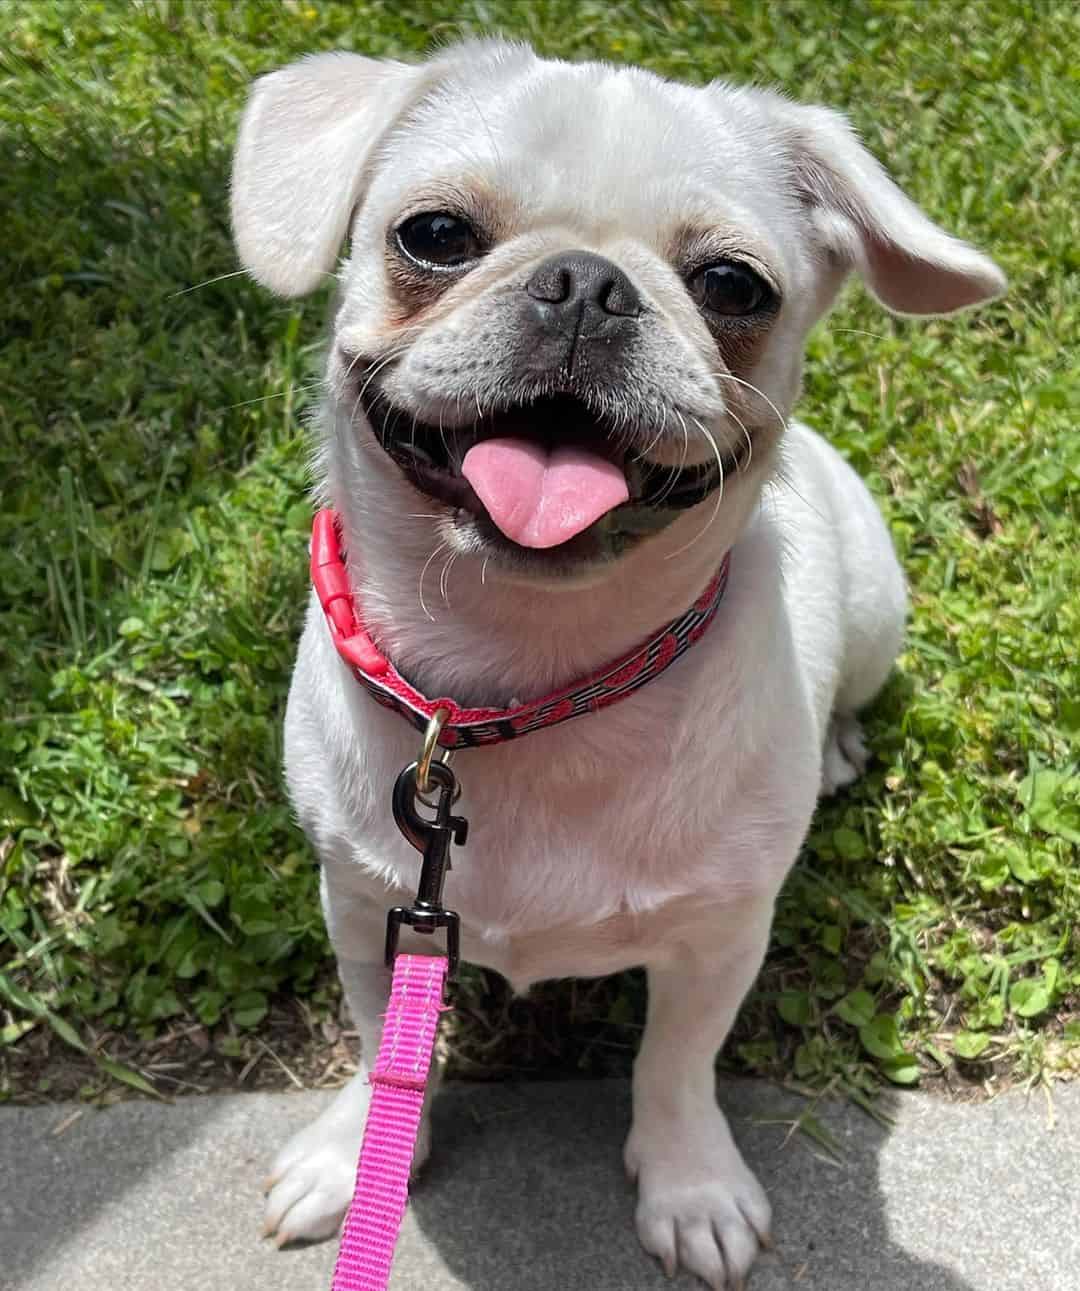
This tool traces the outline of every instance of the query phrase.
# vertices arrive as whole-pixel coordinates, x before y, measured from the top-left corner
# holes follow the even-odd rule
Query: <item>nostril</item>
[[[562,303],[569,299],[572,293],[574,284],[571,272],[565,265],[553,264],[549,261],[543,264],[530,278],[526,286],[527,293],[534,298],[552,303]]]
[[[618,270],[601,289],[598,295],[598,302],[603,310],[610,315],[629,317],[637,317],[641,312],[641,301],[639,295],[627,276]]]

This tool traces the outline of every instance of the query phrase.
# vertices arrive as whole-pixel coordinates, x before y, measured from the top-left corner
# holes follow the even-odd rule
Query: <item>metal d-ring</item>
[[[450,715],[450,709],[440,705],[432,714],[428,722],[424,735],[421,751],[416,763],[416,796],[429,807],[435,807],[435,803],[429,801],[427,797],[431,792],[430,770],[441,733]],[[439,760],[445,764],[449,763],[451,751],[445,750]]]

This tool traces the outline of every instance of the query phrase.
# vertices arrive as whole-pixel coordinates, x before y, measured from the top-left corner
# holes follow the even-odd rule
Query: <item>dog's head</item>
[[[799,384],[804,338],[853,267],[885,307],[904,313],[942,313],[974,304],[1001,291],[1004,279],[991,261],[931,223],[891,182],[838,114],[757,89],[682,86],[636,69],[540,60],[524,46],[488,41],[457,46],[419,67],[339,53],[316,55],[257,81],[241,125],[233,179],[233,221],[241,259],[258,280],[286,296],[309,292],[332,270],[346,236],[352,245],[342,271],[328,377],[342,467],[358,488],[377,489],[400,511],[438,514],[445,541],[505,567],[550,578],[618,557],[647,539],[674,554],[711,527],[708,542],[719,552],[734,539],[765,479]]]

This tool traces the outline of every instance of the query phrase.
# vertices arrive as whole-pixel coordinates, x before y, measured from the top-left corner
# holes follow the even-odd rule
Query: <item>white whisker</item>
[[[738,415],[734,413],[731,409],[727,409],[727,414],[733,419],[743,432],[747,445],[747,455],[745,466],[747,469],[751,465],[753,456],[753,443],[752,438],[745,424]],[[737,468],[741,471],[744,467],[740,467],[737,462]]]
[[[833,333],[847,333],[865,336],[882,341],[886,341],[891,338],[884,335],[875,333],[862,329],[835,327],[827,327],[826,330]]]
[[[246,268],[221,274],[188,287],[169,294],[164,298],[170,300],[185,295],[208,286],[240,276],[245,276],[247,272]],[[324,271],[323,276],[334,279],[335,274]]]
[[[652,505],[660,506],[669,495],[677,483],[680,472],[685,468],[688,452],[689,436],[685,421],[678,408],[671,409],[679,419],[681,425],[683,437],[683,448],[680,466],[670,466],[668,481],[654,500]]]
[[[683,446],[679,469],[681,471],[685,468],[688,454],[689,444],[689,437],[686,422],[677,406],[673,410],[678,418],[681,426],[683,438]]]
[[[443,448],[449,461],[451,456],[449,445],[447,440],[443,422],[444,414],[444,407],[440,401],[439,412],[438,429]]]
[[[774,472],[773,483],[782,485],[787,488],[817,516],[828,524],[828,518],[816,507],[797,489],[781,466]]]
[[[405,351],[404,346],[392,350],[379,361],[371,366],[354,402],[351,412],[349,422],[350,426],[355,423],[356,413],[369,386],[376,376],[391,362],[402,355]],[[348,377],[360,356],[357,355],[347,369],[344,380]],[[383,436],[379,434],[380,442]]]
[[[229,411],[263,402],[286,397],[291,393],[306,393],[320,388],[323,384],[321,380],[308,385],[293,386],[281,391],[224,406],[216,411]]]
[[[663,420],[660,428],[644,449],[638,454],[631,459],[639,462],[647,459],[649,454],[662,437],[666,429],[668,410],[666,404],[662,406],[663,416]]]
[[[241,269],[219,275],[167,295],[166,299],[171,300],[213,284],[240,276],[244,276],[248,271]]]
[[[732,409],[727,408],[725,414],[735,421],[742,431],[747,445],[747,456],[745,466],[749,467],[752,461],[753,449],[753,442],[746,425]],[[744,468],[736,457],[736,469],[740,474]],[[703,433],[708,434],[701,422],[693,418]]]
[[[720,483],[715,504],[710,515],[705,524],[692,539],[674,552],[668,554],[664,559],[669,560],[682,554],[695,544],[707,531],[716,519],[719,513],[723,497],[724,483],[724,473],[721,455],[714,436],[698,423],[709,442],[712,448],[720,474]]]
[[[772,400],[758,387],[730,373],[724,372],[714,372],[710,374],[719,379],[731,381],[753,392],[763,399],[775,415],[782,430],[786,428],[787,423],[785,418]]]
[[[690,415],[690,418],[698,428],[703,436],[711,442],[715,443],[710,431],[705,426],[697,417]],[[723,473],[721,469],[721,489],[723,484]],[[736,459],[736,470],[739,471],[738,463]],[[732,413],[732,415],[737,422],[738,418]]]
[[[419,581],[419,604],[426,617],[432,622],[436,621],[435,617],[430,612],[424,600],[423,589],[425,576],[430,566],[440,553],[446,549],[448,543],[444,541],[439,543],[428,558],[421,571]]]
[[[361,353],[358,352],[351,360],[348,367],[343,375],[342,380],[343,384],[347,382],[353,370],[362,357]]]
[[[494,155],[497,166],[502,166],[502,157],[495,138],[487,122],[480,109],[478,102],[470,91],[466,90],[471,101],[476,115],[486,133]]]
[[[652,505],[659,507],[672,491],[678,479],[679,469],[674,466],[668,467],[668,480],[660,491],[652,501]]]
[[[450,570],[459,553],[453,550],[445,563],[440,578],[440,595],[447,609],[451,609],[450,603],[448,597],[448,579]]]
[[[404,353],[404,349],[392,350],[369,369],[365,380],[358,393],[358,402],[362,399],[372,381],[388,364]],[[354,365],[350,364],[349,372]]]
[[[482,563],[481,574],[481,585],[486,587],[486,576],[487,568],[491,558],[490,554],[485,557]]]

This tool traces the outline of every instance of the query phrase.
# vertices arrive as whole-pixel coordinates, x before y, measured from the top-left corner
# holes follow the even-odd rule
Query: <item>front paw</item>
[[[278,1154],[266,1183],[264,1236],[274,1236],[278,1247],[293,1241],[319,1241],[337,1234],[352,1195],[361,1140],[369,1102],[365,1069],[344,1087],[321,1116],[294,1136]]]
[[[294,1241],[319,1241],[337,1235],[353,1195],[361,1143],[370,1101],[367,1067],[362,1062],[358,1073],[344,1086],[324,1113],[294,1136],[277,1155],[265,1184],[266,1200],[263,1236],[273,1236],[278,1247]],[[431,1137],[428,1107],[426,1103],[413,1155],[412,1172],[417,1173],[429,1155]],[[428,1095],[437,1083],[431,1082]]]
[[[710,1109],[703,1118],[679,1124],[661,1117],[648,1125],[635,1124],[624,1151],[627,1170],[638,1182],[638,1201],[635,1219],[639,1238],[645,1250],[660,1260],[669,1278],[681,1266],[715,1291],[732,1291],[741,1286],[761,1247],[769,1244],[771,1208],[763,1189],[743,1162],[720,1109]]]

